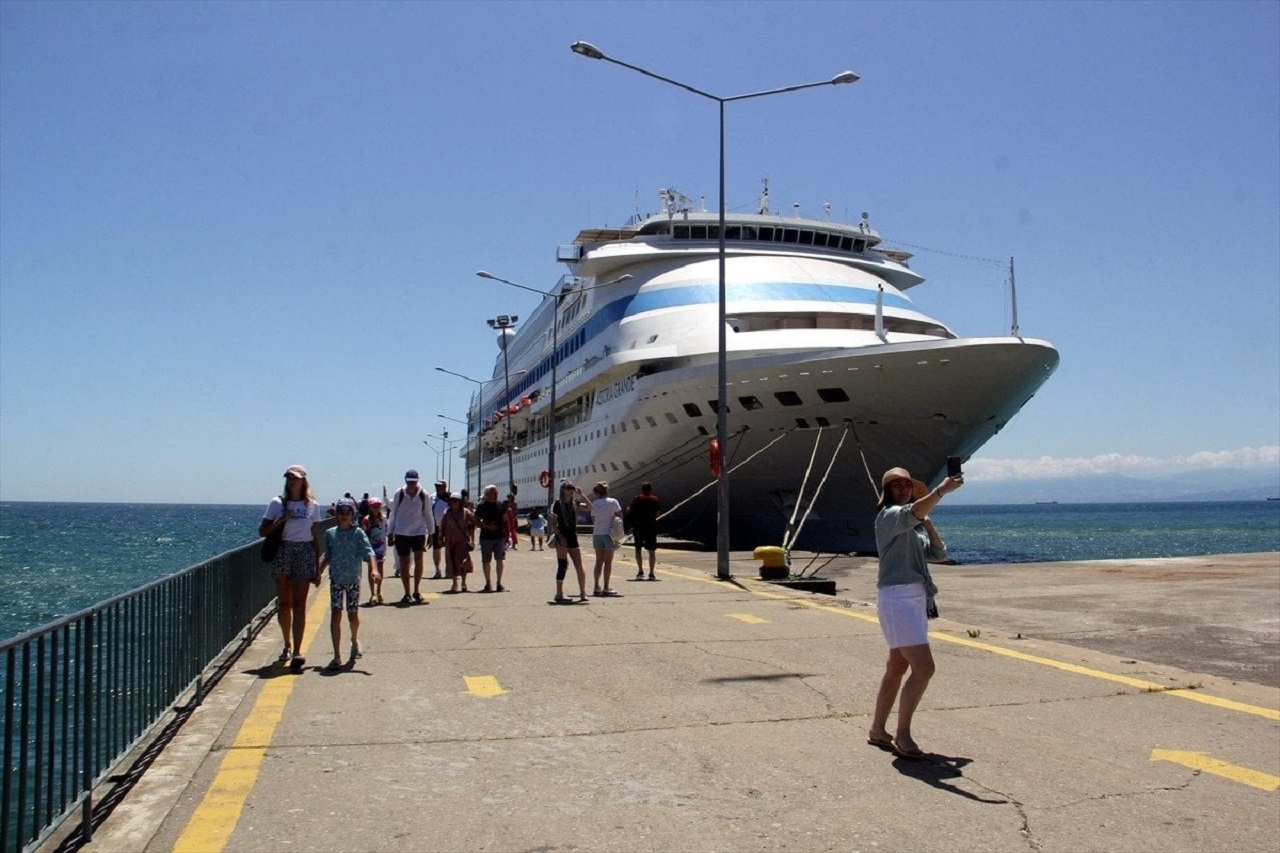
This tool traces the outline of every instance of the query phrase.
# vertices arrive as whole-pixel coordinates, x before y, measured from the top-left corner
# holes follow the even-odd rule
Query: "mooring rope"
[[[798,513],[802,504],[802,500],[817,454],[825,429],[816,430],[815,442],[808,465],[804,474],[792,513],[785,528],[782,546],[785,551],[790,543],[794,538],[793,533]]]
[[[873,493],[879,495],[879,489],[869,467],[863,446],[857,432],[855,424],[852,420],[848,420],[847,423],[854,436],[855,440],[864,469]]]
[[[852,426],[852,421],[847,421],[846,426],[834,451],[819,483],[800,523],[794,530],[789,530],[788,535],[784,537],[784,551],[789,550],[791,544],[797,539],[813,508],[832,470]],[[797,510],[800,502],[797,498]],[[806,481],[809,476],[806,472]],[[817,445],[815,443],[815,455]]]
[[[793,427],[784,431],[777,437],[739,463],[727,469],[726,475],[733,473],[773,446],[792,432],[798,427]],[[673,512],[699,496],[703,493],[717,484],[718,478],[713,478],[710,482],[690,495],[686,499],[666,510],[658,517],[660,518]],[[745,428],[734,435],[740,439],[745,433]]]

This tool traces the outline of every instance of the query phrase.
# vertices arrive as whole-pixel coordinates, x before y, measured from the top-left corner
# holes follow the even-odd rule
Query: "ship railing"
[[[269,568],[262,563],[257,541],[0,643],[0,698],[4,712],[3,778],[0,782],[0,837],[5,851],[33,851],[78,812],[81,844],[91,840],[94,818],[94,790],[149,737],[160,740],[189,716],[212,685],[210,664],[230,661],[276,612],[276,592]]]

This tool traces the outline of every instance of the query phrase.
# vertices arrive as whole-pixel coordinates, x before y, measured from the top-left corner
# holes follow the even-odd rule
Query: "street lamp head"
[[[604,59],[605,55],[600,50],[590,43],[583,41],[576,41],[571,46],[571,50],[575,53],[591,59]]]
[[[838,74],[830,81],[832,85],[857,83],[860,79],[860,76],[850,70],[846,70]]]
[[[480,270],[475,273],[479,277],[487,279],[496,279],[496,277],[486,270]]]

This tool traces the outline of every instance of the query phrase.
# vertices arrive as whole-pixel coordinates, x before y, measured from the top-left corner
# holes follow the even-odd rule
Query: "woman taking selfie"
[[[928,609],[936,590],[926,562],[946,560],[946,549],[928,515],[944,496],[963,485],[962,475],[950,476],[931,492],[904,468],[896,467],[884,472],[875,532],[879,560],[877,611],[883,634],[889,646],[888,659],[877,697],[868,743],[907,758],[921,758],[924,754],[911,736],[912,717],[935,670],[927,635]],[[899,706],[896,734],[891,736],[885,727],[896,698]]]

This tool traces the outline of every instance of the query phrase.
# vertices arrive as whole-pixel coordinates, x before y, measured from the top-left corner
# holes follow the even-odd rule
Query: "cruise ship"
[[[756,212],[725,215],[727,443],[718,448],[719,218],[675,190],[661,190],[659,213],[634,216],[624,227],[583,230],[556,254],[569,270],[523,322],[499,317],[499,348],[491,380],[479,386],[471,401],[465,458],[471,480],[508,484],[508,453],[522,510],[546,500],[548,484],[568,478],[588,492],[600,480],[625,505],[643,481],[651,482],[662,502],[661,535],[714,545],[718,523],[715,464],[729,472],[729,546],[736,551],[768,545],[826,553],[875,553],[873,525],[880,472],[901,465],[932,484],[943,478],[948,456],[970,457],[1026,404],[1057,367],[1059,355],[1049,342],[1017,336],[964,338],[918,308],[907,294],[925,279],[909,266],[911,254],[882,246],[865,215],[855,224],[775,214],[769,209],[767,184]],[[549,470],[549,438],[554,431],[556,471]]]

